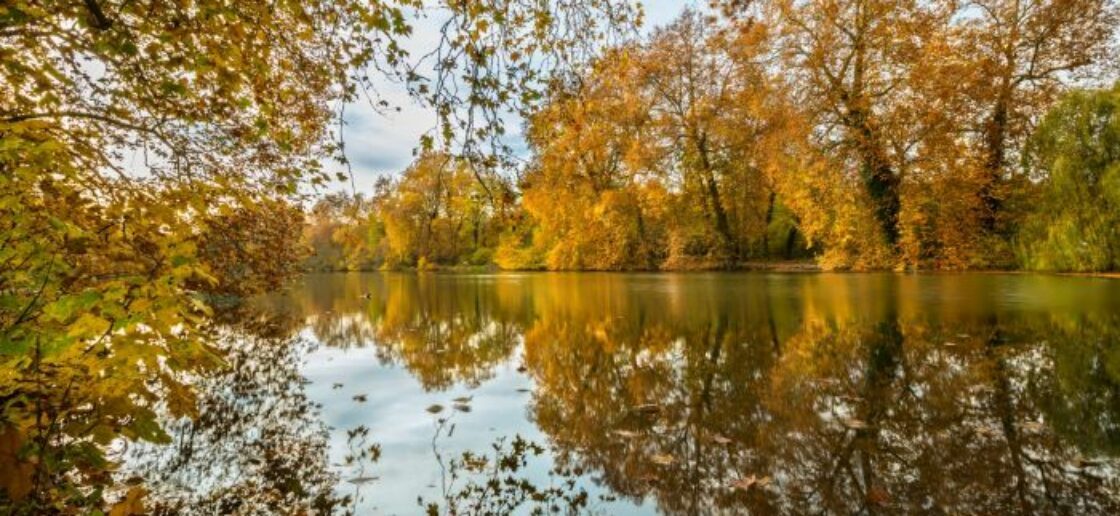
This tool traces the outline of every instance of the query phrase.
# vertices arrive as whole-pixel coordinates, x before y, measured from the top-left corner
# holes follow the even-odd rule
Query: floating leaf
[[[889,492],[881,486],[873,486],[868,490],[867,497],[867,501],[874,505],[883,506],[888,504],[891,498]]]
[[[733,442],[731,439],[724,436],[720,434],[714,434],[711,438],[713,442],[722,445],[727,445]]]
[[[1079,468],[1084,468],[1100,466],[1104,462],[1099,459],[1090,459],[1082,457],[1077,457],[1074,461],[1075,466]]]
[[[379,477],[375,476],[360,476],[350,479],[348,479],[347,482],[357,485],[362,485],[373,482],[379,480]]]
[[[437,414],[443,411],[444,407],[439,404],[433,404],[426,408],[426,412],[433,414]]]
[[[670,465],[676,461],[672,455],[664,454],[656,454],[651,457],[652,462],[659,465],[665,466]]]
[[[771,480],[769,476],[759,477],[753,474],[749,476],[735,481],[730,484],[732,488],[747,491],[754,487],[758,487],[760,488],[765,487],[769,484]]]
[[[637,432],[632,431],[628,430],[615,430],[613,433],[618,436],[628,439],[633,439],[642,435]]]

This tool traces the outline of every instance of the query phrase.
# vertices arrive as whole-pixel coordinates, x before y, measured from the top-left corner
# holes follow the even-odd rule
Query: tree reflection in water
[[[703,274],[692,275],[548,274],[480,276],[379,274],[311,276],[304,285],[233,314],[224,329],[225,367],[193,379],[198,418],[171,418],[186,392],[165,393],[159,405],[171,444],[131,444],[124,452],[119,485],[144,484],[147,510],[156,513],[313,513],[354,511],[357,499],[378,500],[378,434],[363,427],[333,430],[350,436],[348,463],[330,465],[331,434],[305,389],[302,362],[315,345],[374,353],[378,362],[407,370],[426,392],[481,386],[501,375],[525,375],[533,384],[524,406],[486,417],[515,418],[524,410],[540,434],[535,443],[513,435],[496,435],[498,447],[448,454],[446,464],[462,476],[423,503],[437,513],[535,508],[592,511],[603,495],[673,514],[732,513],[1120,513],[1120,288],[1097,280],[1027,276],[964,275],[960,276]],[[436,469],[441,448],[428,464],[406,464],[409,471]],[[338,403],[356,402],[340,392]],[[432,436],[416,435],[424,447]]]
[[[292,338],[297,321],[282,314],[265,315],[244,309],[228,316],[237,322],[226,328],[227,335],[222,341],[226,368],[195,383],[199,411],[196,419],[180,418],[164,424],[172,439],[169,445],[137,444],[127,451],[128,472],[148,487],[146,506],[153,514],[255,514],[328,513],[346,510],[348,499],[335,494],[339,477],[327,464],[328,430],[317,420],[318,408],[305,396],[299,365],[309,343]]]
[[[1120,296],[1108,285],[1087,289],[1072,279],[969,276],[562,275],[543,274],[506,277],[395,275],[374,278],[330,277],[287,299],[312,316],[316,339],[334,345],[372,344],[383,361],[407,368],[427,390],[484,383],[498,365],[518,356],[536,385],[528,408],[562,470],[592,473],[617,495],[637,501],[651,497],[662,512],[685,514],[712,512],[810,513],[819,512],[1117,513],[1120,509],[1117,453],[1120,449]]]

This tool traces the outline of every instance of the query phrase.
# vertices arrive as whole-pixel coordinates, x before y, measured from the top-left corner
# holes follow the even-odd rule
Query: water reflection
[[[262,299],[216,325],[224,367],[198,368],[175,382],[155,382],[130,397],[143,400],[143,411],[88,402],[60,406],[69,426],[87,428],[90,437],[65,444],[107,447],[123,465],[95,483],[77,481],[112,468],[56,468],[85,488],[75,496],[98,496],[97,485],[116,485],[109,501],[142,492],[145,510],[155,514],[370,513],[573,510],[609,513],[1021,513],[1119,514],[1120,510],[1120,283],[1110,280],[1040,276],[971,275],[549,274],[458,275],[359,274],[311,276],[289,291]],[[24,490],[30,465],[20,437],[6,428],[7,407],[0,420],[0,510]],[[87,422],[106,409],[122,424],[159,413],[166,435],[146,423],[150,444],[115,442]]]
[[[930,276],[856,275],[840,276],[540,274],[515,276],[343,275],[311,277],[302,288],[275,302],[305,314],[315,339],[332,347],[370,347],[383,363],[405,368],[427,390],[480,385],[494,376],[497,367],[514,359],[535,385],[527,406],[530,417],[551,445],[557,464],[593,475],[618,496],[636,503],[651,499],[661,512],[687,514],[748,509],[763,513],[853,512],[1114,513],[1120,510],[1116,455],[1120,448],[1120,289],[1108,281],[1030,276]]]
[[[239,311],[225,314],[228,323],[222,326],[221,351],[226,366],[212,375],[195,379],[196,417],[171,418],[165,413],[163,421],[171,442],[164,445],[137,442],[124,451],[129,482],[145,486],[145,511],[154,514],[278,514],[304,513],[327,514],[346,510],[350,501],[336,492],[339,476],[327,463],[328,430],[317,420],[318,408],[303,392],[304,379],[298,365],[309,344],[291,337],[299,328],[298,319],[282,312]]]

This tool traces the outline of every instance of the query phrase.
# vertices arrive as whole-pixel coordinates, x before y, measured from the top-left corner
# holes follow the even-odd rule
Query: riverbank
[[[423,272],[457,274],[487,274],[505,272],[647,272],[651,273],[724,272],[765,272],[788,273],[819,273],[824,272],[845,273],[892,272],[888,270],[855,271],[851,270],[825,270],[812,261],[778,261],[776,262],[743,262],[733,267],[707,266],[700,265],[660,269],[611,271],[582,269],[548,271],[544,269],[503,269],[494,265],[436,265],[421,269],[414,267],[405,267],[349,270],[345,269],[307,269],[304,273],[367,272]],[[892,271],[902,273],[945,274],[965,273],[980,274],[1025,274],[1120,279],[1120,272],[1080,272],[1040,271],[1009,269],[923,270]]]

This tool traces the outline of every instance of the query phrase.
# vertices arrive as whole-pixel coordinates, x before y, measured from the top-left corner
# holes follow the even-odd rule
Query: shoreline
[[[663,273],[764,272],[791,274],[823,273],[834,274],[850,274],[891,273],[900,275],[919,274],[928,275],[951,274],[984,274],[1039,275],[1112,279],[1120,280],[1120,271],[1110,272],[1084,272],[1038,271],[1018,269],[972,269],[950,270],[923,269],[905,270],[878,269],[860,270],[843,269],[839,270],[825,270],[813,262],[797,261],[783,261],[779,262],[745,262],[733,267],[695,267],[664,269],[607,270],[577,269],[548,270],[544,269],[502,269],[496,266],[439,266],[421,270],[414,267],[407,267],[388,269],[322,270],[304,270],[302,274],[347,273],[354,272],[365,273],[380,272],[458,274],[536,273],[613,273],[652,274]]]

